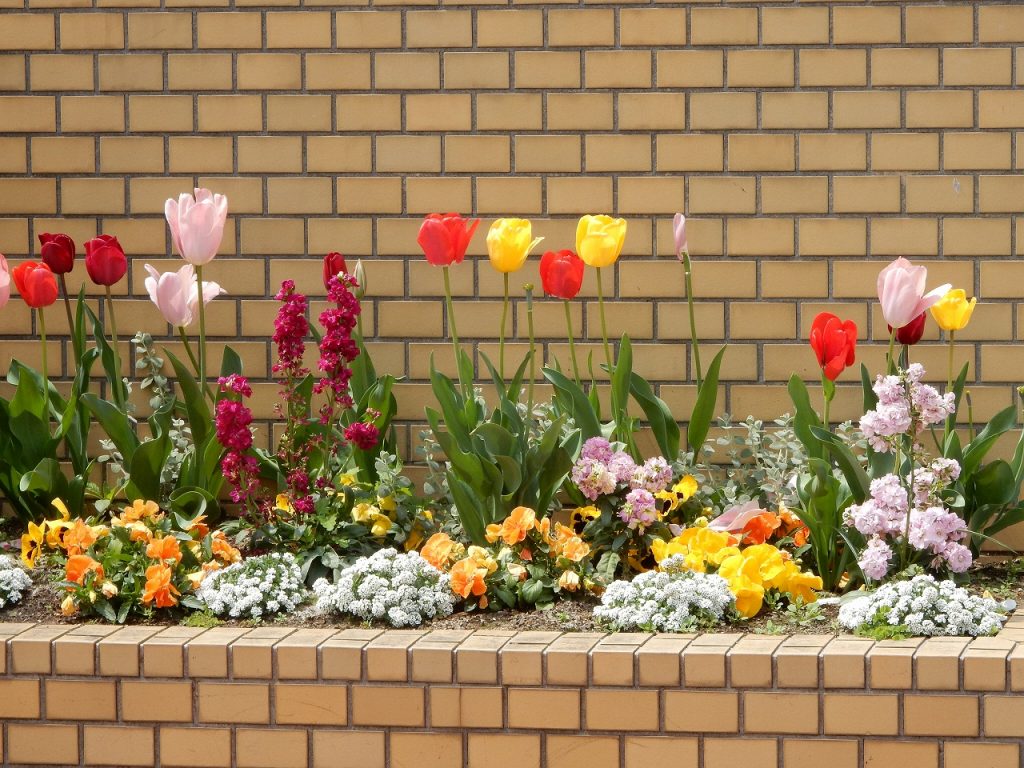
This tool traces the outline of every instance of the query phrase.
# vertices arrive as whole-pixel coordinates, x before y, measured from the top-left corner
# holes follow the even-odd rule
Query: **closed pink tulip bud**
[[[187,193],[181,194],[177,200],[168,199],[165,204],[165,216],[171,231],[172,240],[175,248],[184,260],[195,266],[201,266],[208,263],[215,257],[221,243],[228,209],[228,202],[226,196],[212,193],[209,189],[196,188],[194,196]]]
[[[945,284],[925,294],[927,270],[924,266],[914,266],[907,259],[900,257],[883,269],[878,276],[877,285],[879,299],[884,318],[889,326],[898,330],[916,319],[919,315],[941,299],[951,288],[951,284]]]
[[[8,265],[5,257],[0,253],[0,309],[8,303],[10,296],[10,288],[11,278]]]
[[[682,260],[683,254],[688,252],[688,248],[686,232],[686,221],[685,216],[681,213],[676,213],[673,222],[673,230],[676,252],[677,257]]]
[[[150,265],[146,263],[145,268],[149,274],[145,281],[145,286],[151,299],[168,323],[175,327],[184,328],[192,323],[198,312],[198,285],[192,265],[187,263],[176,272],[160,273]],[[216,283],[204,281],[204,299],[206,303],[225,291]]]

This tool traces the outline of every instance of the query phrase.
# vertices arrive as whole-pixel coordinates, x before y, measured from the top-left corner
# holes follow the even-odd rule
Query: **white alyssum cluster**
[[[595,617],[607,623],[616,630],[633,629],[676,632],[692,630],[720,623],[735,600],[726,580],[720,576],[690,571],[681,567],[684,560],[681,556],[673,556],[661,562],[661,571],[651,571],[639,574],[631,581],[616,581],[610,584],[602,596],[602,604],[594,610]]]
[[[1013,601],[998,602],[992,599],[973,595],[950,580],[937,581],[930,575],[924,574],[907,581],[891,582],[866,595],[851,600],[840,606],[839,623],[849,630],[867,629],[884,626],[903,627],[908,634],[916,636],[977,636],[994,634],[1002,627],[1007,612],[1016,608]]]
[[[286,553],[274,553],[248,558],[205,576],[196,594],[215,615],[227,615],[232,618],[249,618],[256,619],[276,613],[290,613],[303,602],[306,594],[301,571],[293,555]]]
[[[396,627],[417,626],[430,618],[446,616],[453,612],[456,599],[449,586],[449,576],[432,566],[416,552],[400,553],[393,549],[381,549],[370,556],[361,558],[343,570],[334,585],[321,578],[313,586],[318,611],[347,613],[365,620],[382,620]]]
[[[27,572],[18,564],[16,560],[8,555],[0,555],[0,609],[18,602],[23,598],[23,593],[31,587],[32,581]]]

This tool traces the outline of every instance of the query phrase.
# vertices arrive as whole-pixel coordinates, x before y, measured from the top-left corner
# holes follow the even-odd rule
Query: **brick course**
[[[480,765],[627,768],[666,763],[683,766],[743,765],[800,768],[831,760],[842,768],[896,763],[951,768],[974,765],[1019,766],[1020,720],[1024,710],[1024,618],[1014,616],[996,638],[874,641],[847,636],[672,635],[428,630],[399,631],[274,628],[241,630],[1,624],[0,721],[4,765],[61,765],[206,766],[210,768],[356,766],[379,768]],[[96,658],[112,647],[137,659],[150,659],[154,648],[165,653],[164,666],[44,668],[40,657],[60,658],[70,648],[89,648]],[[249,658],[253,647],[267,649],[267,674],[253,675]],[[191,670],[192,659],[225,658],[226,664]],[[413,676],[394,674],[396,665]]]

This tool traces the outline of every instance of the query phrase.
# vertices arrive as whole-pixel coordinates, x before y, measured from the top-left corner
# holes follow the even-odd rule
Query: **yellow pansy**
[[[376,506],[366,502],[361,502],[354,506],[351,513],[353,521],[358,522],[367,522],[371,520],[373,516],[380,515],[380,511]]]
[[[691,476],[685,476],[678,482],[669,489],[660,491],[655,493],[655,497],[659,500],[666,503],[662,505],[662,509],[663,513],[668,513],[674,511],[683,503],[689,500],[697,490],[697,481]]]
[[[750,618],[756,615],[762,609],[765,590],[760,578],[759,565],[756,559],[743,557],[743,554],[737,554],[725,559],[718,570],[718,574],[728,581],[729,588],[736,598],[736,609],[743,617]]]
[[[529,253],[544,238],[532,238],[532,223],[528,219],[502,218],[497,220],[491,225],[486,240],[490,262],[497,271],[507,273],[518,271],[523,265]]]
[[[43,543],[45,538],[45,528],[34,523],[30,522],[27,527],[27,532],[21,536],[21,560],[30,568],[34,568],[36,559],[42,552]]]
[[[294,514],[294,509],[287,494],[283,493],[279,493],[276,497],[275,504],[275,510],[283,512],[287,515],[291,515]]]
[[[948,332],[960,331],[968,325],[976,304],[977,298],[967,299],[965,289],[953,289],[948,292],[935,304],[930,308],[931,314],[940,328]]]

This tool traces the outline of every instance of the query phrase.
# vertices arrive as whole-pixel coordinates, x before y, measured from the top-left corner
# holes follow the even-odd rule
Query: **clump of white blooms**
[[[0,609],[18,602],[22,599],[24,591],[31,587],[32,583],[31,577],[27,573],[10,555],[0,555]]]
[[[226,615],[232,618],[247,618],[256,619],[276,613],[290,613],[303,602],[306,593],[301,572],[293,555],[286,553],[274,553],[247,558],[222,570],[212,572],[204,578],[197,592],[199,599],[216,615]]]
[[[393,549],[380,549],[371,556],[362,558],[343,570],[334,585],[321,578],[313,586],[318,611],[350,614],[364,620],[383,620],[395,627],[416,626],[431,618],[450,615],[454,609],[456,598],[449,585],[449,576],[431,565],[416,552],[400,553]]]
[[[851,600],[842,605],[839,612],[839,622],[845,628],[863,633],[875,630],[898,629],[901,633],[914,636],[969,636],[992,635],[999,631],[1005,619],[1005,614],[1016,606],[1013,601],[999,603],[992,599],[973,595],[950,580],[937,581],[930,575],[924,574],[907,581],[891,582],[866,595]]]
[[[647,631],[681,632],[720,624],[736,601],[726,580],[718,575],[701,573],[685,569],[683,556],[675,555],[664,560],[660,566],[661,570],[641,573],[630,581],[616,581],[610,584],[602,596],[602,604],[594,609],[594,616],[616,630],[635,629]]]

